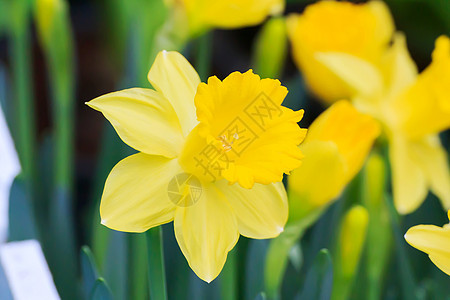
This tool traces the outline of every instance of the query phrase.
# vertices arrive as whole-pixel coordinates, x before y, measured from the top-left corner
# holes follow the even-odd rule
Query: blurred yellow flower
[[[66,13],[67,7],[67,3],[63,0],[35,0],[35,16],[37,28],[41,39],[45,46],[50,47],[50,41],[54,24],[57,18],[57,14]]]
[[[437,39],[432,64],[418,76],[417,68],[409,55],[404,36],[399,33],[395,34],[392,45],[388,45],[394,29],[388,9],[382,2],[372,1],[362,5],[344,2],[324,1],[309,7],[302,16],[291,18],[288,22],[293,48],[298,64],[311,88],[323,99],[330,102],[338,100],[343,96],[350,96],[353,104],[360,111],[371,115],[381,122],[389,140],[389,154],[391,163],[394,200],[397,210],[404,214],[414,211],[424,200],[429,189],[438,196],[446,209],[450,208],[450,176],[447,155],[440,143],[438,132],[450,128],[450,42],[447,36],[442,36]],[[311,30],[315,25],[318,29],[314,33],[320,37],[319,41],[304,36],[307,27]],[[319,20],[324,20],[325,26],[318,25]],[[314,67],[307,62],[314,61]]]
[[[343,218],[339,240],[339,245],[341,269],[340,271],[345,276],[353,276],[356,271],[365,241],[369,218],[369,214],[366,208],[360,205],[356,205],[347,211]]]
[[[317,60],[316,54],[323,52],[344,52],[376,64],[379,62],[381,55],[391,40],[394,30],[393,20],[387,7],[382,1],[370,1],[364,4],[356,4],[348,2],[325,1],[307,6],[303,14],[291,14],[287,19],[288,34],[291,41],[294,59],[299,69],[303,72],[307,86],[321,99],[327,102],[331,102],[341,99],[347,99],[354,95],[354,91],[335,75]]]
[[[298,147],[307,132],[296,124],[302,117],[303,111],[295,112],[280,105],[288,91],[278,80],[262,79],[251,71],[244,73],[234,72],[222,81],[214,77],[209,78],[208,83],[201,83],[197,73],[185,58],[177,52],[160,52],[147,76],[155,90],[135,88],[112,93],[97,98],[87,103],[91,107],[102,112],[114,127],[123,141],[140,152],[124,159],[113,168],[106,182],[100,209],[102,224],[112,229],[129,232],[144,232],[150,228],[174,220],[175,237],[190,266],[201,279],[209,282],[218,276],[226,260],[227,254],[235,245],[240,234],[252,238],[272,238],[278,236],[285,226],[288,213],[286,192],[281,182],[282,176],[300,165],[302,154]]]
[[[347,101],[341,100],[330,107],[315,120],[310,127],[306,138],[300,147],[305,156],[301,168],[292,171],[288,179],[290,206],[290,219],[297,220],[314,209],[323,207],[339,196],[346,185],[356,174],[361,168],[371,149],[373,143],[380,133],[380,128],[377,122],[369,116],[359,112]]]
[[[432,262],[440,269],[448,275],[450,275],[450,224],[445,224],[442,228],[434,225],[420,225],[410,228],[405,235],[406,241],[412,246],[428,254]],[[448,216],[450,220],[450,211],[448,211]]]
[[[256,25],[260,23],[270,15],[280,14],[284,10],[285,0],[217,0],[213,1],[195,0],[171,0],[172,3],[179,6],[186,13],[191,34],[196,35],[206,30],[213,28],[223,28],[228,29]]]

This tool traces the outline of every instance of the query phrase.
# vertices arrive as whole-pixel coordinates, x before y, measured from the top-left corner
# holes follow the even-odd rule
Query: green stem
[[[292,221],[286,225],[285,230],[275,239],[271,240],[266,258],[264,274],[265,286],[266,295],[268,299],[279,299],[280,297],[279,292],[281,288],[282,281],[287,265],[290,251],[294,244],[300,240],[307,228],[315,222],[326,208],[326,206],[309,210],[307,213],[303,214],[301,218],[294,222]]]
[[[30,36],[28,24],[28,9],[26,4],[22,3],[16,3],[15,8],[17,23],[12,26],[11,39],[11,49],[13,76],[13,81],[17,115],[16,132],[16,145],[21,162],[22,172],[19,176],[31,185],[35,177],[35,125],[34,107],[31,78],[32,74],[31,50]]]
[[[166,283],[165,272],[164,255],[163,248],[162,229],[160,226],[155,228],[150,229],[146,232],[147,242],[148,264],[149,286],[150,298],[153,300],[163,300],[167,299]]]
[[[265,290],[268,299],[280,299],[279,291],[280,291],[282,281],[287,265],[290,251],[294,244],[300,239],[304,232],[305,228],[295,227],[287,227],[285,231],[278,237],[272,240],[269,246],[266,258],[265,273]]]
[[[211,32],[207,32],[197,39],[196,64],[196,68],[200,77],[203,82],[205,82],[210,74],[211,63],[212,49],[212,36]]]
[[[237,267],[238,251],[237,247],[229,253],[224,267],[221,273],[221,299],[226,300],[233,300],[238,298],[237,289],[237,278],[238,280],[237,273]]]

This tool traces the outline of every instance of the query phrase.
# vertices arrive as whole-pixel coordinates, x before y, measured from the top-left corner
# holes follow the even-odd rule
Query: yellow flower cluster
[[[430,189],[440,199],[445,210],[450,208],[450,175],[447,155],[440,142],[439,132],[450,128],[450,39],[446,36],[438,36],[432,56],[432,63],[418,75],[417,68],[409,55],[404,35],[396,31],[387,6],[381,1],[374,0],[364,4],[355,4],[348,2],[322,1],[307,7],[303,14],[294,14],[288,17],[287,24],[295,61],[304,76],[306,82],[312,92],[325,103],[329,104],[343,98],[351,99],[353,105],[360,111],[370,115],[379,121],[389,142],[389,156],[391,168],[394,202],[398,211],[403,214],[411,213],[419,207]],[[426,225],[420,225],[410,229],[405,237],[411,245],[429,254],[432,261],[448,275],[450,271],[449,240],[448,224],[442,228]],[[308,165],[308,151],[304,151],[306,156],[304,165]],[[308,135],[302,147],[306,147],[309,139]],[[297,192],[297,181],[291,189]],[[312,125],[308,133],[312,134],[314,130]],[[336,161],[333,166],[329,170],[335,170]]]
[[[287,22],[295,60],[311,90],[328,104],[343,98],[351,99],[357,110],[371,115],[381,123],[389,140],[389,153],[392,171],[392,181],[395,205],[400,213],[406,214],[415,210],[425,198],[429,189],[441,199],[444,208],[450,208],[450,176],[446,154],[439,141],[438,133],[450,127],[450,42],[448,37],[442,36],[437,39],[432,64],[423,72],[417,75],[417,69],[408,52],[404,36],[394,31],[393,21],[388,9],[383,2],[374,0],[364,4],[353,4],[348,2],[322,1],[308,7],[302,15],[291,15]]]

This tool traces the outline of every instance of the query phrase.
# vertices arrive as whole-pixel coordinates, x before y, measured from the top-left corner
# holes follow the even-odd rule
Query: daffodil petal
[[[398,127],[411,139],[417,139],[426,135],[435,134],[443,130],[450,128],[450,103],[449,99],[450,87],[450,39],[445,36],[440,36],[436,41],[436,46],[432,56],[432,63],[422,72],[418,76],[415,82],[395,99],[392,106],[397,116]]]
[[[226,181],[222,180],[215,183],[225,196],[233,208],[236,214],[238,222],[238,226],[240,234],[249,238],[262,239],[273,238],[279,235],[283,231],[288,215],[288,208],[286,192],[281,182],[266,185],[260,184],[256,184],[250,189],[246,189],[236,184],[229,185]]]
[[[191,33],[195,35],[211,27],[228,28],[233,28],[254,25],[262,22],[268,15],[281,13],[284,9],[284,1],[282,0],[218,0],[206,2],[202,0],[182,0],[187,12],[190,24]]]
[[[214,184],[209,183],[205,183],[202,188],[201,196],[194,205],[187,207],[177,207],[175,212],[174,223],[175,235],[178,243],[192,270],[204,281],[210,282],[216,278],[224,266],[228,252],[232,249],[237,242],[239,237],[237,221],[233,210],[223,194],[217,188]]]
[[[194,98],[200,79],[197,73],[190,63],[179,53],[174,51],[168,52],[163,50],[157,56],[148,74],[148,79],[154,88],[165,96],[172,105],[180,121],[183,133],[186,136],[197,123],[194,102]]]
[[[414,148],[417,153],[417,160],[420,164],[426,176],[432,191],[438,196],[446,210],[450,209],[450,174],[447,154],[445,150],[442,146],[439,137],[436,135],[432,136],[426,137],[419,142],[415,142],[415,146]]]
[[[438,255],[442,256],[444,255],[450,260],[450,228],[442,228],[437,226],[431,225],[419,225],[413,227],[409,229],[405,235],[406,241],[412,246],[430,255]]]
[[[168,184],[173,177],[181,171],[176,159],[169,159],[159,156],[155,156],[139,153],[130,156],[119,162],[113,169],[107,178],[100,206],[100,213],[103,225],[115,230],[129,232],[143,232],[153,227],[169,222],[173,219],[175,206],[170,200],[168,194]]]
[[[309,88],[319,97],[329,103],[338,100],[354,96],[354,92],[339,79],[336,75],[315,59],[315,53],[345,53],[378,65],[380,59],[391,39],[394,29],[392,17],[386,4],[382,1],[372,1],[362,4],[357,4],[346,1],[319,1],[314,4],[308,5],[301,15],[295,14],[289,15],[287,19],[288,35],[292,43],[293,55],[295,62],[302,72]]]
[[[330,52],[320,52],[315,54],[315,58],[341,79],[345,83],[356,92],[356,95],[364,95],[374,96],[382,92],[383,83],[381,75],[374,65],[367,61],[352,55],[346,53]]]
[[[438,254],[435,254],[429,255],[430,260],[440,269],[448,275],[450,275],[450,253],[442,255]]]
[[[398,134],[395,134],[390,143],[389,155],[392,171],[392,179],[394,203],[399,213],[404,214],[411,213],[420,206],[427,194],[427,180],[422,168],[418,162],[411,146],[405,138]]]
[[[90,107],[103,113],[113,126],[122,140],[127,144],[137,150],[149,154],[162,155],[168,157],[176,157],[181,149],[184,139],[178,119],[170,103],[159,93],[151,89],[133,88],[107,94],[99,97],[87,103]]]
[[[388,80],[388,89],[386,99],[392,99],[405,89],[414,83],[418,74],[417,67],[411,57],[408,50],[404,34],[398,33],[394,36],[394,40],[393,44],[387,52],[382,65],[385,73],[385,76]]]

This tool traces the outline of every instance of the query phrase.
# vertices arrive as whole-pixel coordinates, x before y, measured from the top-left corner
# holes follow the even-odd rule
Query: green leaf
[[[36,225],[32,208],[29,187],[26,181],[18,178],[16,178],[13,183],[10,192],[9,219],[9,240],[14,241],[30,239],[37,239]]]
[[[102,273],[109,284],[114,295],[118,299],[127,299],[128,287],[129,254],[128,241],[128,234],[126,233],[110,230],[108,230],[109,234],[110,235],[103,265]]]
[[[81,265],[83,287],[83,291],[86,299],[88,299],[91,293],[95,286],[97,280],[99,276],[97,268],[92,252],[88,246],[83,246],[80,253]]]
[[[333,282],[333,270],[332,261],[329,253],[327,249],[322,249],[317,255],[312,266],[308,272],[301,293],[297,297],[297,299],[315,299],[326,300],[330,299],[332,290]]]
[[[129,265],[129,279],[132,283],[130,286],[130,299],[146,299],[148,292],[148,282],[147,275],[148,277],[147,264],[147,247],[146,243],[145,234],[130,234],[129,237],[130,250]]]
[[[79,299],[79,293],[77,281],[77,254],[75,248],[75,235],[73,225],[73,218],[71,206],[71,198],[70,191],[62,187],[56,187],[50,208],[49,216],[48,231],[45,243],[47,260],[53,275],[54,280],[60,294],[63,299]]]
[[[162,227],[158,227],[150,229],[146,232],[147,239],[148,253],[149,280],[150,298],[157,300],[162,300],[167,299],[167,294],[165,273],[164,256],[162,240]]]
[[[96,280],[96,281],[90,297],[90,300],[112,300],[114,299],[110,290],[106,282],[103,278],[100,278]]]
[[[394,245],[398,269],[397,271],[400,279],[401,289],[402,289],[403,299],[418,299],[414,292],[416,285],[411,266],[407,254],[405,247],[406,243],[403,236],[404,236],[400,228],[400,223],[398,214],[394,206],[392,199],[390,195],[385,195],[386,199],[388,199],[388,204],[390,220],[392,227],[393,234],[394,238]]]
[[[251,299],[253,298],[264,289],[264,264],[260,263],[265,260],[266,255],[269,244],[269,240],[251,240],[250,239],[246,257],[245,282],[245,299]]]
[[[267,298],[264,292],[260,292],[255,298],[255,300],[266,300]]]

